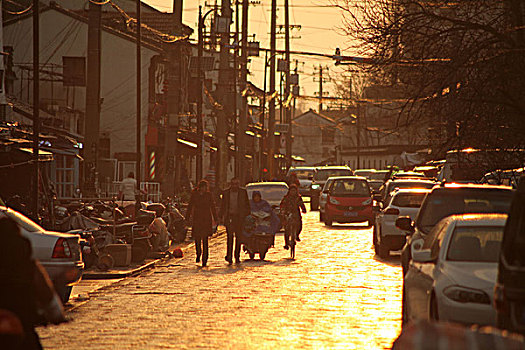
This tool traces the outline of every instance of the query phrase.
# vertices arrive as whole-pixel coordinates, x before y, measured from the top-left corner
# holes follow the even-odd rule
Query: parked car
[[[388,180],[380,190],[379,192],[380,196],[380,201],[384,204],[389,203],[391,193],[396,189],[409,189],[414,188],[429,189],[433,188],[436,184],[435,182],[430,180],[414,179],[391,179],[393,180]]]
[[[501,251],[498,266],[497,282],[494,293],[494,298],[497,314],[497,327],[505,329],[525,335],[525,220],[525,181],[521,181],[514,196],[504,231]]]
[[[267,201],[274,209],[279,214],[279,206],[283,197],[287,194],[288,190],[288,185],[284,182],[259,182],[257,183],[250,183],[246,185],[246,189],[250,200],[254,191],[258,191],[261,193],[262,199]]]
[[[482,183],[510,186],[515,189],[518,187],[521,178],[524,173],[525,168],[518,168],[516,169],[501,170],[497,170],[488,173],[484,175],[479,182]]]
[[[492,303],[492,296],[496,279],[498,257],[507,214],[465,214],[450,216],[440,221],[429,233],[421,249],[414,252],[403,285],[403,297],[402,318],[404,322],[418,320],[432,320],[467,324],[496,325],[496,312]]]
[[[31,220],[20,213],[10,208],[4,207],[0,207],[0,217],[6,217],[10,218],[16,222],[20,228],[22,235],[28,239],[31,243],[33,251],[33,258],[38,259],[47,272],[54,285],[57,292],[64,303],[68,301],[70,296],[73,285],[79,282],[82,276],[84,268],[79,241],[80,239],[78,235],[69,234],[47,231]]]
[[[415,173],[416,172],[420,173],[424,173],[425,177],[430,178],[437,178],[438,172],[439,174],[440,168],[437,166],[429,165],[425,165],[423,166],[417,166],[413,169]]]
[[[299,189],[299,193],[303,196],[310,196],[310,190],[313,177],[315,171],[315,167],[292,167],[288,170],[287,177],[288,179],[292,173],[296,174],[299,180],[300,184]]]
[[[374,216],[372,208],[372,201],[370,189],[365,177],[351,177],[345,176],[343,177],[332,177],[333,180],[328,190],[326,203],[323,216],[324,221],[327,226],[331,226],[334,221],[340,223],[350,223],[367,221],[369,226],[373,226]]]
[[[376,254],[383,258],[387,258],[391,250],[400,250],[406,242],[406,237],[405,232],[397,228],[395,225],[397,218],[407,216],[414,220],[425,197],[430,191],[430,189],[401,189],[394,192],[391,198],[380,211],[376,216],[373,234],[373,243]]]
[[[400,229],[408,233],[407,241],[402,251],[401,258],[401,263],[403,270],[403,274],[405,274],[412,256],[412,251],[421,249],[424,239],[439,221],[448,216],[458,214],[481,213],[495,213],[508,214],[513,193],[511,187],[473,184],[468,184],[446,183],[439,186],[435,186],[432,190],[425,198],[418,213],[416,220],[412,221],[409,217],[401,217],[396,220],[396,226]]]
[[[329,194],[329,190],[333,181],[334,181],[335,177],[330,177],[326,182],[319,196],[319,211],[320,213],[319,218],[320,222],[324,222],[324,213],[328,195]]]
[[[355,175],[356,176],[360,176],[364,177],[368,179],[370,179],[371,175],[375,173],[376,171],[376,169],[358,169],[354,171]]]
[[[352,170],[347,166],[324,166],[316,168],[311,185],[311,210],[318,210],[319,206],[319,196],[321,191],[329,177],[338,176],[353,176],[354,174]]]
[[[392,178],[393,179],[407,179],[412,178],[421,179],[425,179],[426,177],[426,175],[422,172],[417,172],[401,171],[403,172],[398,172],[393,175]]]

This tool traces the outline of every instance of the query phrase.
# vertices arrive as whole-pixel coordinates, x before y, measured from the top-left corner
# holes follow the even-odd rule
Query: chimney
[[[174,0],[173,4],[173,8],[174,22],[176,30],[178,34],[182,34],[182,26],[183,6],[183,0]]]

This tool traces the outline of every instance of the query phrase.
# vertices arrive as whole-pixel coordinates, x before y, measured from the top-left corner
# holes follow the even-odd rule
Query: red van
[[[331,178],[332,182],[330,187],[324,190],[328,190],[327,200],[323,217],[326,225],[331,226],[333,222],[344,223],[362,222],[367,221],[370,228],[373,224],[374,220],[374,215],[372,207],[372,200],[370,188],[366,178],[354,176],[346,176],[342,177],[335,177]]]

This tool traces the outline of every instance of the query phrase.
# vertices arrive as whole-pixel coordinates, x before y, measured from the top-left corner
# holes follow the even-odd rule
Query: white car
[[[84,268],[79,241],[79,236],[75,235],[47,231],[31,220],[18,212],[6,207],[0,206],[0,218],[8,217],[15,221],[20,228],[22,235],[30,241],[32,247],[34,259],[38,259],[48,274],[54,285],[57,292],[64,303],[68,300],[71,292],[72,286],[80,281]]]
[[[279,210],[279,207],[283,197],[287,194],[288,190],[288,185],[284,182],[260,182],[256,183],[250,183],[246,185],[246,189],[250,200],[252,199],[252,195],[254,191],[260,191],[262,199],[267,201],[274,209],[278,214]]]
[[[409,216],[414,221],[425,196],[432,190],[426,189],[413,189],[401,189],[394,191],[385,207],[377,214],[373,232],[373,243],[376,254],[383,258],[388,257],[390,250],[400,250],[406,243],[406,233],[395,226],[396,218]]]
[[[465,324],[496,325],[496,311],[493,306],[493,293],[497,275],[498,259],[507,214],[464,214],[450,216],[440,221],[431,231],[424,241],[422,249],[412,251],[412,259],[404,279],[402,316],[403,322],[418,320],[435,320]]]
[[[287,177],[288,179],[292,173],[296,174],[300,184],[299,189],[299,193],[303,196],[310,196],[310,190],[311,184],[315,170],[315,167],[293,167],[288,170]]]

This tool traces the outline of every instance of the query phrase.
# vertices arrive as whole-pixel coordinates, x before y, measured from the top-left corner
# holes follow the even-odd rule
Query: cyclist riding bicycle
[[[302,229],[302,222],[301,211],[306,214],[306,208],[301,196],[298,191],[298,187],[293,183],[289,188],[288,192],[283,198],[280,204],[280,212],[283,218],[286,219],[288,214],[292,214],[292,219],[297,220],[298,225],[298,229],[296,235],[296,240],[300,241],[299,235]],[[289,237],[291,233],[285,231],[285,244],[284,248],[289,250]],[[288,225],[285,223],[285,227]]]

